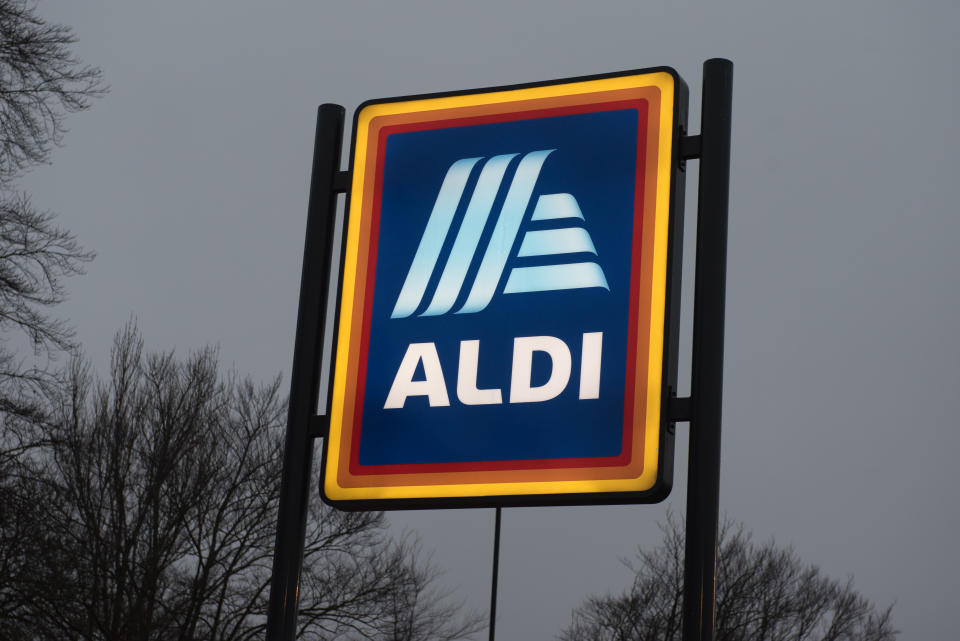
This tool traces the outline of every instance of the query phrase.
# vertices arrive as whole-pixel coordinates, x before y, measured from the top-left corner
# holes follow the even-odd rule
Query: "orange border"
[[[614,480],[639,480],[658,459],[644,448],[649,446],[646,431],[659,429],[659,393],[650,394],[650,343],[659,335],[659,352],[662,356],[663,309],[656,320],[651,319],[654,275],[660,270],[665,280],[666,230],[669,201],[662,192],[669,189],[669,165],[665,168],[663,143],[672,144],[673,77],[666,73],[658,73],[631,77],[666,76],[670,84],[648,82],[627,88],[603,89],[517,100],[488,100],[503,92],[471,96],[478,103],[449,107],[449,99],[439,98],[392,103],[376,103],[362,108],[358,114],[358,133],[363,126],[366,133],[355,147],[353,197],[360,203],[351,203],[348,242],[355,242],[355,258],[350,280],[352,295],[343,301],[338,349],[347,348],[346,357],[338,355],[335,376],[335,393],[325,486],[330,499],[417,498],[463,495],[443,491],[437,486],[494,485],[495,491],[479,492],[475,495],[529,493],[515,490],[530,483],[545,486],[538,493],[557,493],[556,484],[572,482],[587,485],[579,491],[611,491],[594,489],[595,481]],[[633,423],[636,427],[628,465],[569,468],[361,475],[354,475],[349,472],[354,402],[356,398],[364,308],[371,293],[366,288],[371,240],[371,225],[381,129],[394,126],[492,115],[511,114],[626,100],[646,100],[648,104],[642,193],[640,278],[638,298]],[[655,473],[647,487],[631,486],[620,491],[644,491],[655,483]],[[657,406],[656,421],[651,421],[650,395]],[[662,89],[668,89],[668,108],[661,100]],[[655,391],[659,391],[659,358]],[[608,82],[601,80],[583,83],[587,85]],[[657,271],[655,261],[665,266]],[[552,88],[564,90],[564,84]]]

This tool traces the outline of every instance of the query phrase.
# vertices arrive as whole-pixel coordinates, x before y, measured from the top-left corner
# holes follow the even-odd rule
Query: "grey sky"
[[[497,85],[660,65],[674,66],[691,87],[691,130],[698,131],[701,63],[712,56],[734,60],[734,112],[721,509],[750,528],[761,541],[773,536],[838,578],[854,575],[857,588],[880,605],[895,601],[894,619],[906,639],[952,639],[960,559],[953,541],[960,526],[956,463],[960,441],[955,409],[960,370],[957,328],[960,220],[955,202],[960,94],[956,33],[960,4],[945,1],[772,3],[508,2],[119,2],[46,0],[40,8],[49,19],[74,26],[82,59],[101,66],[113,90],[89,112],[70,118],[66,146],[24,180],[39,207],[50,209],[99,256],[84,277],[73,279],[62,313],[74,323],[90,356],[103,369],[113,333],[135,314],[152,348],[181,350],[218,342],[224,362],[263,380],[288,370],[291,362],[315,111],[320,102],[338,102],[351,110],[368,98]],[[630,576],[617,560],[659,540],[656,525],[669,508],[683,514],[687,429],[680,428],[674,494],[661,506],[506,510],[504,517],[499,639],[549,639],[569,621],[569,610],[590,592],[622,590]],[[395,524],[416,531],[470,606],[486,609],[493,524],[492,510],[394,514]],[[695,182],[691,180],[687,222],[695,220]],[[690,287],[685,286],[685,326],[689,331]]]

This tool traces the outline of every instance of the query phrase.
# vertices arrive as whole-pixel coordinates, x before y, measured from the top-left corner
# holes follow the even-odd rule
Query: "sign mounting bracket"
[[[677,422],[689,422],[691,418],[692,397],[671,397],[668,408],[669,416],[669,420]]]
[[[333,173],[332,184],[332,188],[335,193],[347,193],[349,189],[349,185],[352,172],[339,170]]]
[[[698,159],[701,155],[701,135],[684,135],[680,137],[680,154],[681,160]]]
[[[327,415],[316,415],[311,417],[308,430],[308,436],[313,439],[324,438],[327,436],[329,427],[329,419]]]

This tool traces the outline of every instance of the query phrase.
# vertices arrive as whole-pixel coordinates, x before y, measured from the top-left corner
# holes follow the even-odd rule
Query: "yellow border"
[[[673,76],[665,71],[493,92],[371,104],[362,108],[357,118],[348,230],[347,235],[330,426],[327,447],[324,486],[326,495],[332,501],[534,495],[646,491],[652,488],[656,481],[658,464],[662,365],[663,360],[668,230],[675,84]],[[552,481],[346,488],[337,483],[344,403],[347,392],[346,370],[350,351],[359,347],[352,344],[350,334],[360,240],[360,219],[370,124],[373,118],[388,115],[521,101],[650,86],[658,87],[661,91],[654,239],[649,356],[647,370],[647,409],[643,471],[639,477],[627,479]]]

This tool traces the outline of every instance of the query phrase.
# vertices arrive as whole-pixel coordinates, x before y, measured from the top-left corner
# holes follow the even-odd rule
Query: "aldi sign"
[[[648,502],[662,499],[670,488],[673,441],[666,406],[675,380],[677,303],[679,278],[682,175],[677,146],[686,111],[686,87],[671,69],[660,69],[542,84],[374,101],[361,105],[355,118],[328,438],[325,442],[322,493],[327,501],[349,510],[443,506]]]

